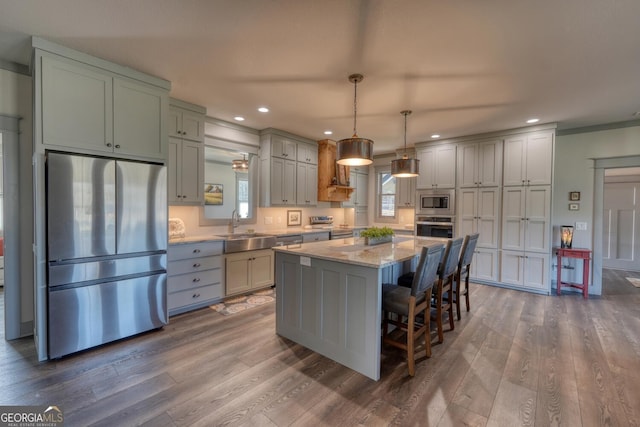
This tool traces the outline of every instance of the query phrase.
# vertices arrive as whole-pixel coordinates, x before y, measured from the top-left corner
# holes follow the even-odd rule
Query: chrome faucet
[[[228,225],[228,233],[233,234],[235,230],[239,225],[240,221],[240,216],[236,209],[234,209],[232,213],[231,220]]]

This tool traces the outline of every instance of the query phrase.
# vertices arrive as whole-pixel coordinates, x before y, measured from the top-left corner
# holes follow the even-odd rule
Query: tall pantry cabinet
[[[471,269],[471,277],[475,280],[490,284],[497,283],[510,287],[536,292],[550,293],[551,220],[551,192],[555,127],[551,125],[533,128],[494,133],[485,137],[465,138],[457,146],[456,181],[457,208],[456,213],[456,235],[463,236],[476,232],[480,234]]]
[[[554,131],[542,131],[508,137],[504,142],[504,178],[502,220],[502,244],[500,281],[506,284],[527,289],[550,292],[551,212],[551,195]]]
[[[479,280],[498,281],[498,257],[500,222],[502,163],[503,142],[500,138],[487,140],[473,141],[461,144],[458,148],[457,165],[456,171],[458,186],[458,200],[457,219],[458,235],[462,236],[475,233],[480,233],[471,271],[471,277]]]

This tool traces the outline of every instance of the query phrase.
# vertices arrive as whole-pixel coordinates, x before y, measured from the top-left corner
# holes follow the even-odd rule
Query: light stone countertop
[[[264,230],[256,230],[256,233],[271,235],[278,237],[281,236],[297,235],[318,233],[327,232],[331,232],[330,228],[292,228],[288,229]],[[226,240],[225,237],[212,234],[210,235],[191,236],[182,238],[173,238],[168,240],[169,245],[196,243],[215,241],[222,241]],[[236,234],[244,234],[248,232],[245,230],[236,230]]]
[[[447,239],[417,238],[406,236],[395,236],[393,242],[370,246],[364,245],[364,239],[358,238],[350,238],[276,247],[273,250],[292,254],[368,267],[380,268],[410,259],[420,254],[422,247],[440,244],[446,244]]]

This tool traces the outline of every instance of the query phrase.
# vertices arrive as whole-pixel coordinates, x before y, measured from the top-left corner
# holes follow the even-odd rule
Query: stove
[[[340,228],[333,227],[333,216],[310,216],[310,223],[312,228],[330,229],[330,239],[340,239],[344,238],[353,237],[353,229],[349,227],[350,228],[338,227]]]

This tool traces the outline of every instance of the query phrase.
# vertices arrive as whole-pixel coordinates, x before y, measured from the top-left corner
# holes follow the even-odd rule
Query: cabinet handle
[[[113,145],[110,143],[106,143],[107,148],[108,147],[111,147]]]
[[[193,253],[200,253],[200,249],[195,249],[194,248]]]
[[[194,263],[193,266],[195,268],[197,268],[201,266],[201,264],[199,263]]]
[[[200,296],[200,294],[198,293],[194,293],[196,294],[193,294],[192,298],[199,298]]]
[[[197,277],[193,279],[193,282],[199,282],[200,280],[201,279]]]
[[[115,148],[120,148],[120,146],[121,145],[117,144],[116,143]]]

